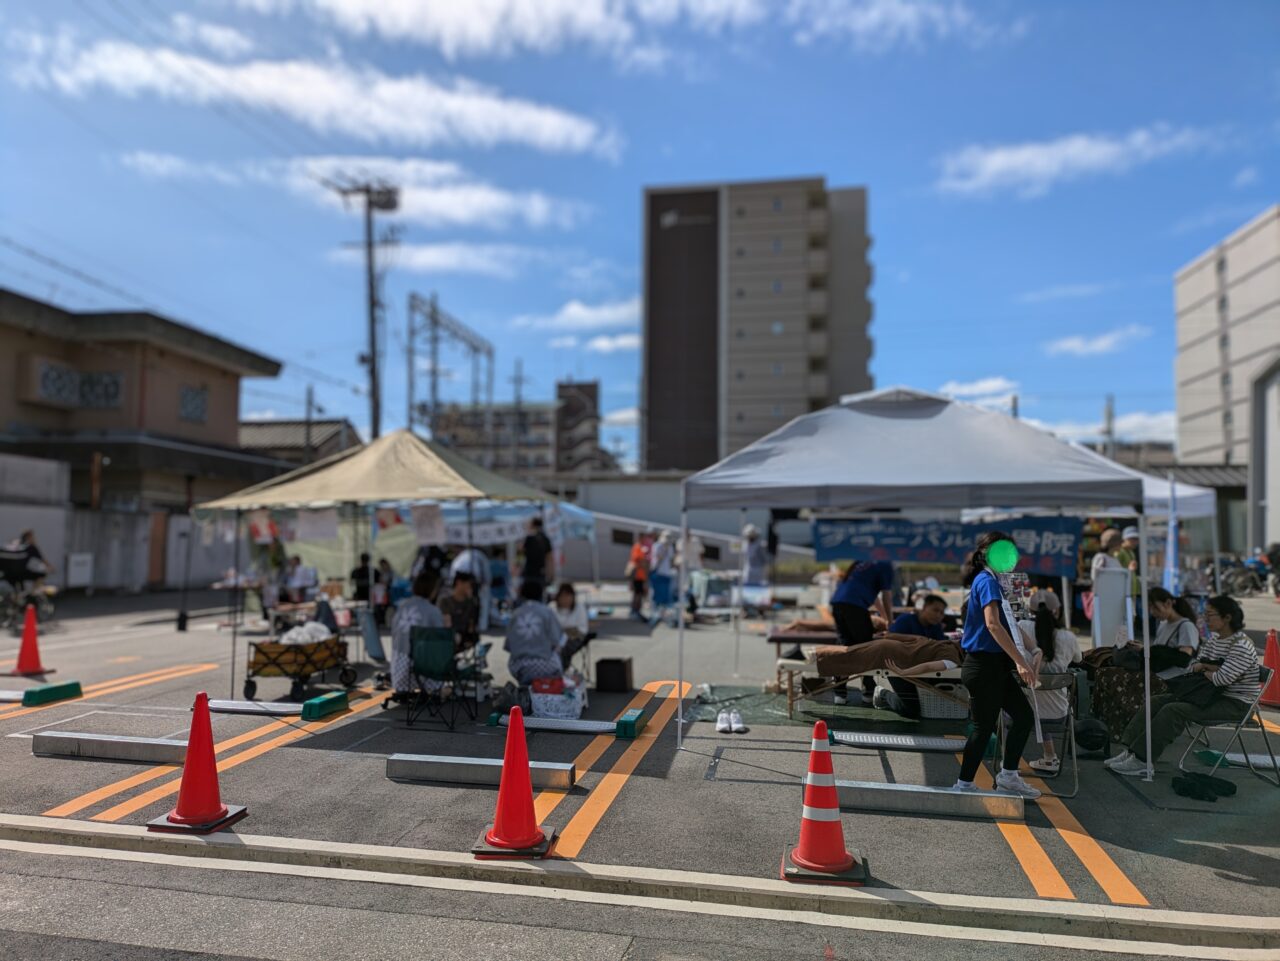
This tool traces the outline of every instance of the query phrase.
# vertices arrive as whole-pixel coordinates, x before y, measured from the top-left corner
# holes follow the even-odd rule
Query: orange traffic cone
[[[804,781],[804,799],[799,844],[789,852],[784,853],[780,876],[785,880],[852,885],[862,885],[868,878],[865,863],[857,853],[850,853],[845,846],[826,723],[821,720],[815,723],[808,772]]]
[[[1263,665],[1272,670],[1272,676],[1266,688],[1262,693],[1259,703],[1274,707],[1280,707],[1280,642],[1277,638],[1277,631],[1273,628],[1268,631],[1264,652]]]
[[[494,821],[479,838],[471,851],[480,859],[511,858],[541,858],[547,855],[556,833],[537,824],[534,806],[528,753],[522,712],[519,706],[513,706],[510,712],[505,750]]]
[[[207,693],[201,691],[196,697],[177,803],[174,809],[167,814],[148,823],[148,830],[179,833],[208,834],[230,826],[248,815],[246,806],[224,805],[220,797]]]
[[[25,612],[21,643],[14,670],[1,676],[36,676],[54,673],[53,669],[46,669],[41,664],[38,646],[38,623],[34,605],[28,605]]]

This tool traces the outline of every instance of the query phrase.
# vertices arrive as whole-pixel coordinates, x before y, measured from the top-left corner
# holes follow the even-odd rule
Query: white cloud
[[[941,158],[942,173],[935,186],[941,192],[969,196],[988,195],[1009,190],[1024,198],[1044,195],[1052,186],[1090,176],[1121,173],[1167,156],[1199,150],[1209,146],[1213,138],[1207,130],[1158,123],[1120,135],[1100,134],[1075,134],[1051,140],[998,145],[970,145]]]
[[[523,51],[551,54],[577,43],[607,53],[630,69],[657,69],[667,62],[670,53],[648,35],[649,29],[683,24],[706,33],[753,24],[766,17],[766,0],[476,0],[424,3],[414,0],[239,0],[239,5],[263,13],[283,13],[298,10],[357,37],[373,35],[389,41],[413,43],[435,49],[450,61],[468,57],[509,57]]]
[[[231,27],[202,21],[183,13],[173,14],[171,21],[171,31],[174,38],[180,44],[201,46],[216,54],[225,58],[234,58],[246,55],[254,49],[254,43],[250,37]]]
[[[1016,297],[1017,302],[1025,304],[1032,304],[1071,299],[1080,299],[1096,296],[1107,290],[1107,285],[1094,283],[1056,285],[1022,293]]]
[[[1151,334],[1151,328],[1141,325],[1131,324],[1124,327],[1091,337],[1074,335],[1051,341],[1045,344],[1045,352],[1052,356],[1067,355],[1083,357],[1113,353],[1132,341],[1144,338]]]
[[[607,258],[589,257],[566,266],[561,286],[580,294],[593,294],[610,291],[628,281],[634,286],[634,270]]]
[[[939,393],[952,397],[963,398],[971,398],[1012,392],[1018,388],[1018,383],[1002,376],[994,376],[966,382],[951,380],[939,387]]]
[[[570,349],[575,348],[579,342],[578,336],[568,335],[554,338],[548,341],[548,345],[552,350],[561,349]]]
[[[344,207],[344,199],[325,183],[345,183],[352,179],[383,180],[401,189],[397,217],[432,228],[480,227],[496,229],[517,224],[533,228],[572,228],[590,213],[586,204],[533,191],[510,191],[474,177],[456,163],[420,158],[350,155],[317,156],[228,164],[193,161],[173,155],[138,151],[121,157],[122,162],[142,175],[157,178],[207,180],[228,184],[250,182],[280,185],[318,205],[339,209]]]
[[[210,162],[194,161],[171,154],[142,151],[135,151],[119,156],[120,163],[127,168],[145,177],[153,179],[174,179],[215,182],[226,185],[234,185],[243,182],[239,172],[224,165]]]
[[[514,277],[531,264],[541,259],[544,255],[540,249],[504,244],[478,244],[462,242],[448,242],[432,244],[399,244],[383,256],[397,269],[423,274],[466,274],[508,279]],[[364,250],[341,248],[331,252],[331,260],[345,264],[364,264]]]
[[[184,104],[206,105],[230,103],[280,115],[323,135],[342,135],[364,141],[426,146],[492,147],[516,144],[551,153],[590,153],[615,158],[620,150],[619,136],[590,119],[553,106],[511,96],[462,77],[437,81],[422,74],[391,75],[372,67],[354,67],[341,60],[254,60],[229,64],[174,49],[103,40],[82,44],[65,30],[56,36],[26,33],[10,35],[8,46],[20,55],[9,70],[14,82],[77,97],[101,89],[134,99],[145,95]]]
[[[280,419],[284,416],[274,409],[260,409],[241,413],[241,420],[248,421],[264,421]]]
[[[880,53],[898,46],[920,47],[927,40],[958,40],[979,45],[1002,36],[1016,36],[1026,28],[1022,21],[1004,29],[980,20],[967,5],[959,0],[790,0],[785,13],[785,20],[795,28],[795,41],[802,45],[825,39],[849,41],[858,51]]]
[[[1233,186],[1237,188],[1242,188],[1252,186],[1258,183],[1260,179],[1260,175],[1258,169],[1254,166],[1248,166],[1243,168],[1237,173],[1233,179]]]
[[[587,304],[575,299],[568,302],[552,315],[527,315],[516,318],[512,326],[548,330],[573,331],[591,331],[633,327],[638,325],[640,316],[640,300],[638,296],[626,300],[594,304]]]
[[[620,408],[606,413],[602,421],[602,426],[609,427],[632,427],[638,425],[639,421],[638,407]]]
[[[1157,412],[1138,412],[1121,415],[1115,419],[1115,431],[1118,438],[1128,441],[1157,441],[1170,442],[1174,440],[1176,432],[1176,412],[1172,411]],[[1097,439],[1103,437],[1104,425],[1101,421],[1093,422],[1070,421],[1048,422],[1028,418],[1027,422],[1067,440],[1081,441]]]
[[[641,345],[641,336],[637,333],[624,333],[615,335],[602,335],[592,338],[586,345],[586,351],[606,354],[621,351],[638,350]]]

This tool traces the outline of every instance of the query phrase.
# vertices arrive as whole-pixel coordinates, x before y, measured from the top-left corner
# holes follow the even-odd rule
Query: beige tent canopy
[[[219,499],[198,505],[197,511],[243,511],[263,509],[297,509],[329,507],[347,503],[367,504],[462,500],[513,500],[550,501],[551,495],[530,486],[505,478],[469,461],[439,444],[421,438],[408,430],[398,430],[360,448],[354,448]]]

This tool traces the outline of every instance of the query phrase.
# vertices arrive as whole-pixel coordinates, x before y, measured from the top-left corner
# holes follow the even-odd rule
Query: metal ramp
[[[1002,792],[871,782],[836,780],[839,807],[848,810],[870,810],[895,813],[1024,821],[1025,817],[1025,801],[1021,796]]]
[[[274,716],[282,716],[301,715],[304,707],[301,703],[264,702],[233,700],[210,700],[209,705],[210,711],[214,713],[225,713]]]
[[[834,732],[829,732],[829,743],[846,747],[874,750],[889,750],[923,752],[955,753],[963,751],[965,740],[943,737],[902,734],[884,734],[857,732]]]

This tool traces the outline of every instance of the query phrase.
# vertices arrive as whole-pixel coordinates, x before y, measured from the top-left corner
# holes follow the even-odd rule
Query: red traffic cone
[[[21,643],[14,670],[2,676],[36,676],[54,673],[52,669],[42,667],[38,647],[38,626],[35,605],[28,605],[25,612]]]
[[[224,805],[220,797],[207,693],[201,691],[196,697],[177,803],[174,809],[167,814],[148,823],[148,830],[181,833],[208,834],[230,826],[248,815],[246,806]]]
[[[482,859],[507,858],[542,858],[548,854],[556,833],[537,824],[533,796],[525,731],[521,709],[515,705],[510,712],[504,757],[494,820],[473,846],[472,853]]]
[[[789,852],[784,853],[780,876],[785,880],[852,885],[862,885],[868,878],[865,863],[858,854],[849,852],[845,847],[827,729],[825,721],[817,721],[814,727],[808,773],[804,781],[804,799],[799,844]]]
[[[1277,632],[1275,628],[1268,630],[1263,659],[1263,665],[1272,670],[1272,676],[1260,699],[1261,704],[1274,707],[1280,707],[1280,642],[1277,637]]]

